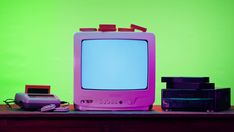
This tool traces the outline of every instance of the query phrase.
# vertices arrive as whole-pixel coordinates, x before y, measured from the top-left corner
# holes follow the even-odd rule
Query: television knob
[[[113,100],[111,100],[111,104],[115,104],[115,101]]]
[[[99,103],[102,104],[103,104],[103,100],[99,100]]]
[[[134,104],[133,103],[131,100],[127,100],[127,104],[130,105]]]

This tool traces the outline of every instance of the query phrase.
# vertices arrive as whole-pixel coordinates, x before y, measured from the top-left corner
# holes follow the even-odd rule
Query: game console
[[[19,106],[24,110],[34,110],[49,111],[49,109],[52,110],[52,106],[54,107],[53,110],[58,107],[60,107],[61,102],[59,98],[56,96],[52,94],[50,94],[50,85],[25,85],[25,93],[16,93],[15,98],[15,103]]]
[[[40,109],[44,106],[48,105],[53,104],[57,107],[61,106],[60,105],[60,101],[58,97],[52,94],[38,94],[22,93],[17,93],[15,96],[15,103],[23,109],[26,110],[35,110]]]

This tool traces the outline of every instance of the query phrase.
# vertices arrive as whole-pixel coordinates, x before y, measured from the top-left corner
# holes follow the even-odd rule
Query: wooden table
[[[162,112],[160,106],[154,106],[153,111],[73,111],[61,113],[51,112],[29,112],[21,111],[17,109],[10,110],[4,105],[0,105],[0,132],[17,132],[21,131],[28,132],[87,132],[130,132],[134,131],[145,132],[149,131],[156,132],[220,132],[234,132],[234,108],[228,111],[222,112]]]

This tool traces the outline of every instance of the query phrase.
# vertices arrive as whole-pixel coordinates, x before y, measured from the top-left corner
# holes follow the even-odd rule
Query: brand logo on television
[[[93,100],[81,100],[80,103],[93,103]]]

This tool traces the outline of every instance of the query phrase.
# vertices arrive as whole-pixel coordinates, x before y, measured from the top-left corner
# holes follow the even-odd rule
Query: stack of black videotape
[[[214,111],[219,111],[228,110],[230,107],[230,88],[215,89],[215,84],[213,83],[209,83],[209,77],[162,77],[162,82],[166,82],[166,89],[162,89],[161,98],[162,96],[161,105],[162,109],[165,111],[205,111],[209,112]]]

